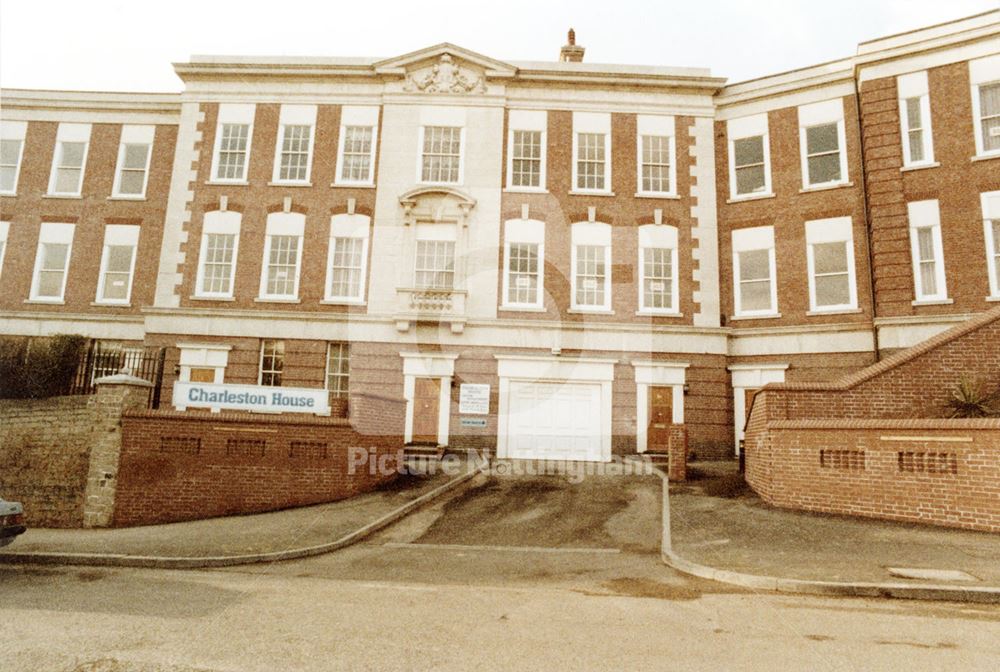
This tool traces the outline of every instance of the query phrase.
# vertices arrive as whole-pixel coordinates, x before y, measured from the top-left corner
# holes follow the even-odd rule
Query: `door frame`
[[[744,427],[746,419],[746,404],[745,389],[758,389],[769,383],[781,383],[785,381],[785,372],[790,366],[786,363],[760,363],[758,364],[736,364],[726,367],[731,374],[731,383],[733,391],[734,453],[737,457],[740,453],[740,442],[744,437]]]
[[[454,363],[459,354],[407,352],[401,352],[400,355],[403,359],[404,393],[406,404],[404,443],[409,444],[413,439],[413,426],[415,383],[416,378],[437,378],[440,382],[440,390],[438,414],[438,445],[447,446],[449,441],[449,425],[451,406],[451,390],[454,373]]]
[[[413,397],[414,409],[412,420],[412,434],[410,443],[440,445],[440,412],[442,379],[438,377],[424,377],[416,376],[414,380],[414,393]],[[424,397],[420,397],[416,392],[424,386],[428,394]],[[417,413],[416,402],[421,401],[421,414]],[[417,435],[416,429],[419,425],[423,431]],[[425,410],[424,406],[431,406]],[[428,411],[434,410],[433,414]]]
[[[663,440],[659,443],[665,446],[669,444],[670,434],[670,428],[675,424],[673,419],[674,395],[675,386],[648,385],[647,390],[647,420],[646,424],[647,436],[647,443],[646,450],[650,449],[649,443],[654,432],[664,432]],[[653,414],[655,391],[661,389],[666,391],[666,395],[669,399],[669,406],[670,414],[669,423],[664,426],[657,426],[654,422]]]
[[[686,370],[691,364],[680,362],[666,362],[648,360],[631,362],[635,370],[636,390],[636,452],[645,453],[648,446],[648,422],[649,386],[671,387],[673,392],[672,407],[673,424],[684,424],[684,391],[686,376]]]
[[[493,355],[498,363],[499,392],[497,458],[509,458],[508,438],[509,434],[510,387],[511,381],[543,383],[600,383],[601,431],[601,461],[610,461],[612,449],[612,385],[614,378],[614,367],[618,360],[593,358],[570,358],[558,356],[504,355]]]

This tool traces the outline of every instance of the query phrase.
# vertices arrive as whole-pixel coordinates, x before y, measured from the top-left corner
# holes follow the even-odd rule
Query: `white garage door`
[[[518,459],[545,459],[602,461],[601,412],[601,388],[600,384],[511,382],[509,389],[507,457]]]

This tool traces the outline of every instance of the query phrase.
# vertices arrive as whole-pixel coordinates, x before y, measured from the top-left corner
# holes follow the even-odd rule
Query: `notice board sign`
[[[489,415],[490,384],[461,384],[460,389],[459,412],[463,415]]]

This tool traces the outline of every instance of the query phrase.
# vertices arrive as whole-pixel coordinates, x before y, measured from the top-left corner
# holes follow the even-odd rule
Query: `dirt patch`
[[[84,570],[76,573],[76,577],[79,581],[88,583],[98,581],[106,577],[106,573],[101,571],[93,570]]]
[[[749,486],[746,482],[742,474],[729,474],[718,476],[708,479],[701,483],[701,488],[706,495],[714,497],[731,498],[736,498],[747,495],[753,494]]]
[[[688,464],[686,472],[686,478],[685,482],[690,483],[704,480],[709,477],[707,472],[701,468]]]
[[[124,661],[110,658],[106,658],[83,663],[73,668],[70,672],[213,672],[206,668],[193,668],[185,666],[158,664],[149,664],[131,661]]]
[[[621,577],[604,581],[600,585],[604,592],[577,589],[573,592],[596,597],[616,597],[620,596],[678,601],[689,601],[698,599],[707,594],[726,594],[747,592],[739,588],[696,578],[686,578],[683,585],[672,584],[641,577]]]
[[[693,600],[702,597],[702,591],[686,586],[680,586],[668,584],[649,579],[642,578],[622,577],[603,582],[601,586],[619,595],[646,598],[673,600]]]
[[[849,597],[824,597],[823,611],[861,614],[866,616],[875,615],[886,617],[908,617],[917,612],[922,618],[943,619],[956,619],[994,623],[1000,622],[1000,613],[991,605],[979,605],[964,603],[904,601],[905,606],[882,602],[873,602],[869,598]],[[782,602],[777,603],[779,607],[787,609],[814,609],[814,605],[808,602]]]
[[[388,493],[399,492],[419,488],[434,478],[433,476],[411,473],[404,473],[391,480],[381,484],[373,491],[378,492]]]
[[[577,484],[559,476],[490,478],[486,482],[467,489],[445,504],[441,514],[415,542],[441,544],[613,548],[632,542],[608,531],[607,522],[628,508],[634,497],[628,491],[629,479],[609,477],[591,478]]]
[[[958,649],[958,645],[952,642],[938,642],[931,644],[910,641],[896,640],[876,640],[875,644],[882,645],[886,645],[903,646],[921,649]]]

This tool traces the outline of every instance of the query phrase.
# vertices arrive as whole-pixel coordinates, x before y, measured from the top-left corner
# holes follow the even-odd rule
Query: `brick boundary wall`
[[[82,523],[85,486],[88,472],[90,445],[95,417],[95,399],[83,395],[35,400],[0,400],[0,495],[6,499],[20,501],[24,506],[28,526],[79,527]]]
[[[764,500],[777,506],[994,531],[1000,531],[1000,420],[941,420],[954,385],[964,376],[1000,383],[1000,309],[995,309],[834,383],[767,384],[755,397],[745,431],[746,481]]]
[[[375,489],[395,478],[402,456],[405,401],[361,393],[350,397],[351,419],[290,415],[133,410],[122,417],[123,439],[113,526],[132,526],[262,512],[335,501]]]
[[[791,383],[769,384],[764,389],[772,400],[768,405],[768,419],[840,418],[845,419],[943,417],[948,398],[963,375],[974,379],[986,379],[1000,385],[1000,306],[974,317],[954,328],[937,335],[913,347],[895,354],[869,367],[830,383]]]
[[[767,462],[755,464],[752,485],[764,501],[779,507],[929,524],[1000,533],[1000,419],[975,420],[808,420],[775,422],[769,426]]]
[[[24,506],[27,525],[35,527],[71,528],[104,526],[109,523],[115,492],[121,414],[126,409],[147,407],[150,383],[128,376],[112,376],[100,380],[95,395],[68,396],[34,400],[0,400],[0,493],[5,499],[20,501]]]

